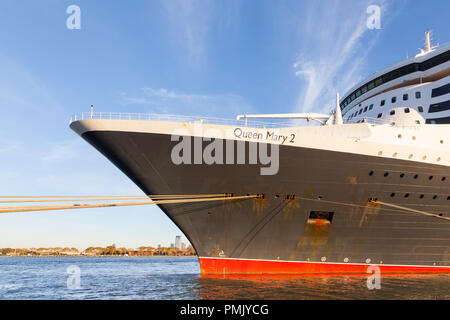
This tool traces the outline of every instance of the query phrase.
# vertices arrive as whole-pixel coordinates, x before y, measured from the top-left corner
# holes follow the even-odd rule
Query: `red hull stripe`
[[[367,273],[369,268],[372,264],[331,263],[284,261],[262,260],[232,259],[226,258],[215,258],[199,257],[201,274],[332,274]],[[381,264],[377,265],[382,273],[450,273],[450,266],[420,266],[398,265],[385,265]]]

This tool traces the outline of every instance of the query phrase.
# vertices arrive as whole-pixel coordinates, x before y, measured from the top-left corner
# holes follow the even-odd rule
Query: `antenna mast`
[[[431,41],[432,43],[432,30],[427,30],[425,33],[425,47],[424,49],[420,49],[419,48],[420,52],[416,57],[419,56],[424,55],[432,51],[438,46],[432,46]]]

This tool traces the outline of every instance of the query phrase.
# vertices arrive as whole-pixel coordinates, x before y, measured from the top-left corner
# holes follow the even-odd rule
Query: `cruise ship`
[[[375,74],[354,87],[340,99],[338,94],[332,114],[294,114],[238,115],[236,120],[164,115],[108,113],[87,113],[71,118],[70,127],[114,164],[151,198],[155,195],[196,195],[221,194],[228,195],[233,199],[201,203],[159,204],[160,208],[182,231],[196,250],[202,274],[330,274],[367,273],[370,266],[378,266],[383,273],[450,273],[450,44],[433,48],[428,32],[425,48],[416,56]],[[291,119],[315,121],[318,125],[301,125]]]

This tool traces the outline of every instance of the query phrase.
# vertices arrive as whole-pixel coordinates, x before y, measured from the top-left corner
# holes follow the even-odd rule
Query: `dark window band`
[[[426,122],[428,124],[450,124],[450,117],[442,117],[444,118],[427,119]]]
[[[445,101],[438,103],[437,103],[430,105],[429,112],[430,113],[439,112],[443,111],[450,110],[450,100],[446,101]]]
[[[444,85],[440,87],[436,88],[432,90],[432,97],[437,97],[445,94],[450,93],[450,83],[445,85]]]

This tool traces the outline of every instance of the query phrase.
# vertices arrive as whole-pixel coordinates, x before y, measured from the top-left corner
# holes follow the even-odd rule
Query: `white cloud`
[[[317,111],[328,112],[334,105],[334,98],[337,91],[342,95],[354,85],[362,79],[362,70],[366,63],[366,56],[382,31],[367,29],[366,22],[369,16],[366,12],[367,7],[374,2],[366,0],[357,2],[335,1],[327,1],[325,6],[317,1],[310,1],[304,11],[305,19],[300,19],[299,26],[301,43],[300,54],[293,66],[297,77],[302,80],[302,88],[295,107],[296,111]],[[382,26],[385,20],[383,16],[385,14],[387,5],[385,1],[376,2],[382,8]]]

